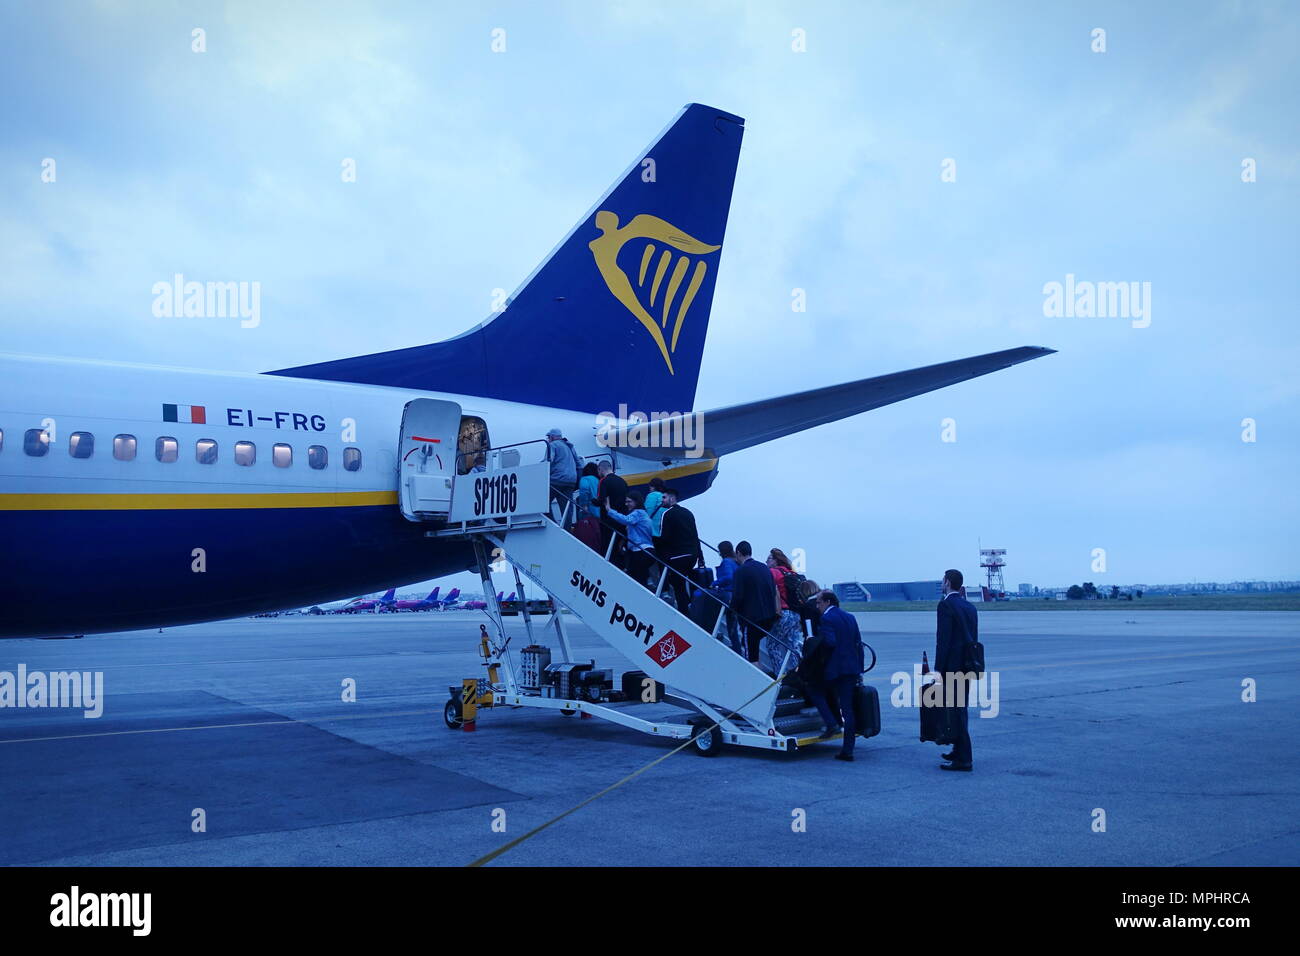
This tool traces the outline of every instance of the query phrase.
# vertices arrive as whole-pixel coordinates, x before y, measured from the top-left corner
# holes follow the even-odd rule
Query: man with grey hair
[[[550,465],[550,483],[552,500],[560,503],[561,518],[571,502],[578,483],[578,474],[581,467],[577,453],[572,444],[564,438],[560,428],[551,428],[546,435],[547,446],[546,459]]]

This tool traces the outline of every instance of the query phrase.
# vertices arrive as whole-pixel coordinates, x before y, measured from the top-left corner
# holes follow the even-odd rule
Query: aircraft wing
[[[1021,347],[728,407],[703,412],[701,442],[711,456],[720,456],[886,405],[1051,354],[1056,350],[1042,347]],[[648,459],[675,459],[683,457],[680,445],[637,447],[627,444],[628,434],[636,425],[611,430],[606,443],[616,446],[621,454]],[[649,429],[651,438],[673,433],[672,418],[660,422],[658,434]]]

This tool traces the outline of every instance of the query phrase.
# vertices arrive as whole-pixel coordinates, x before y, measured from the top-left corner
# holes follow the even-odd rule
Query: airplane
[[[279,608],[310,606],[475,569],[473,545],[463,537],[429,537],[427,524],[412,520],[399,475],[413,450],[450,476],[471,470],[483,454],[535,455],[548,428],[559,427],[585,459],[609,458],[634,490],[659,476],[689,499],[711,488],[725,455],[1050,354],[1047,348],[1021,347],[709,410],[696,410],[695,398],[744,128],[743,118],[699,103],[683,108],[493,315],[459,336],[430,344],[250,374],[11,354],[0,356],[0,562],[0,638],[115,632],[240,617]],[[682,426],[696,416],[706,425],[697,448],[675,441],[627,442],[643,415],[661,412]],[[80,600],[62,599],[73,582]]]
[[[461,592],[459,588],[453,588],[448,595],[437,602],[435,610],[444,610],[451,609],[458,605]]]
[[[479,610],[486,609],[487,605],[485,599],[469,599],[453,607],[453,609],[462,610]],[[496,596],[499,607],[502,600],[503,591],[499,591]]]
[[[433,609],[440,606],[438,595],[441,586],[436,586],[424,599],[414,600],[399,600],[394,603],[393,610],[400,611],[424,611]]]
[[[391,588],[379,598],[374,600],[356,600],[330,613],[342,613],[379,612],[391,609],[394,603],[395,588]]]

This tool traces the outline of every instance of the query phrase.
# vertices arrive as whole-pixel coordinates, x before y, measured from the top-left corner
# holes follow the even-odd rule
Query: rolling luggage
[[[924,702],[926,696],[923,688],[921,705],[918,709],[920,724],[920,742],[933,742],[941,746],[950,745],[952,741],[947,730],[947,710],[941,706],[926,706]]]
[[[573,534],[581,541],[597,553],[601,553],[601,533],[599,523],[595,517],[589,514],[585,514],[577,520]]]
[[[881,726],[879,695],[875,687],[868,685],[857,685],[854,689],[853,706],[857,735],[862,737],[869,738],[879,734]]]
[[[690,603],[688,615],[695,624],[707,632],[712,633],[716,625],[720,613],[724,605],[724,599],[720,591],[713,589],[696,591]],[[725,640],[726,636],[725,632],[719,636]]]

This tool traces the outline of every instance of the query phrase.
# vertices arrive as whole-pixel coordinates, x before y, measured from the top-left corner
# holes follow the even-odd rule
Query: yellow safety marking
[[[123,493],[90,494],[84,493],[54,494],[0,494],[0,511],[179,510],[217,510],[349,507],[397,504],[396,491],[365,491],[360,492],[260,493]]]
[[[827,737],[816,736],[800,738],[796,738],[796,746],[800,747],[821,742],[826,742],[839,740],[843,740],[843,733],[838,733]]]

